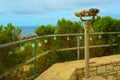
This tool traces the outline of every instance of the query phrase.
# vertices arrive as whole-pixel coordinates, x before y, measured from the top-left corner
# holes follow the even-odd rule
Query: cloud
[[[0,7],[3,9],[0,9],[0,12],[4,10],[4,12],[8,13],[19,14],[41,14],[53,12],[67,11],[79,8],[82,9],[82,8],[86,8],[94,6],[105,6],[108,1],[107,0],[103,0],[99,1],[100,0],[93,0],[95,1],[91,0],[23,0],[25,1],[21,0],[1,0],[0,3]]]
[[[119,5],[120,1],[118,0],[0,0],[0,14],[1,14],[0,18],[0,22],[3,22],[3,24],[6,20],[6,24],[9,21],[19,25],[20,24],[29,25],[37,23],[37,24],[41,23],[49,23],[55,24],[57,20],[62,18],[63,17],[67,19],[76,20],[80,18],[76,18],[73,13],[77,10],[81,10],[83,9],[95,7],[100,9],[100,13],[99,14],[103,16],[106,15],[114,16],[117,15],[117,17],[120,17],[120,10],[118,8],[120,7]]]

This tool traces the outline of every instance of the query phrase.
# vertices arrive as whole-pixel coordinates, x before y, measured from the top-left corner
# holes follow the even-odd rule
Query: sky
[[[98,8],[100,11],[99,16],[112,16],[114,18],[120,18],[120,0],[0,0],[0,24],[2,25],[6,25],[7,23],[11,23],[16,26],[20,27],[22,26],[27,27],[43,25],[51,24],[52,25],[56,25],[56,24],[58,20],[59,19],[63,18],[75,21],[77,21],[80,19],[74,15],[74,12],[80,10],[92,8]]]

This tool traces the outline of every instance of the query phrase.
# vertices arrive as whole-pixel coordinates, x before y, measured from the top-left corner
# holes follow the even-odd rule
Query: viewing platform
[[[77,61],[72,61],[60,63],[57,63],[55,64],[47,70],[37,77],[36,80],[82,80],[84,77],[84,62],[86,61],[82,60],[75,60]],[[101,78],[103,78],[102,77],[106,79],[104,79],[99,79],[97,78],[97,80],[103,80],[107,79],[105,80],[120,80],[120,55],[112,55],[114,56],[109,56],[101,57],[91,58],[90,61],[90,76],[101,76]],[[96,80],[96,79],[89,79],[92,80]]]

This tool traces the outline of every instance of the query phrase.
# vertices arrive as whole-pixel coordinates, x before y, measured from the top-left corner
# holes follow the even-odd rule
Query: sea
[[[22,38],[24,36],[35,35],[35,29],[38,27],[17,27],[20,28],[22,30],[21,34]]]

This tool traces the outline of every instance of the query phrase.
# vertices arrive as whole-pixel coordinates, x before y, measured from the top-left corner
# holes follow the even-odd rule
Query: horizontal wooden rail
[[[19,44],[25,42],[36,40],[43,38],[54,37],[54,36],[58,37],[69,36],[77,36],[84,35],[84,33],[75,33],[73,34],[58,34],[48,35],[40,36],[33,38],[22,40],[14,42],[12,42],[4,44],[0,44],[0,48],[12,45]],[[89,33],[92,35],[97,35],[110,34],[120,34],[120,32],[95,32],[93,33]]]
[[[34,57],[28,60],[23,63],[17,65],[13,67],[8,70],[6,70],[1,76],[0,74],[0,78],[1,78],[6,75],[17,69],[21,68],[19,67],[23,67],[23,66],[28,64],[34,61],[36,59]],[[51,52],[53,50],[49,50],[49,51],[44,52],[36,56],[36,58],[38,58],[43,56]]]
[[[91,46],[88,48],[95,48],[104,47],[117,46],[117,44],[108,44],[104,45],[99,45]],[[72,47],[74,48],[70,48],[58,49],[55,51],[64,51],[73,50],[80,49],[84,49],[84,47]]]

